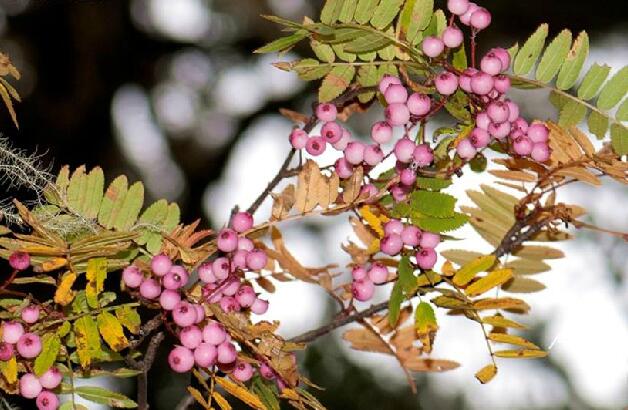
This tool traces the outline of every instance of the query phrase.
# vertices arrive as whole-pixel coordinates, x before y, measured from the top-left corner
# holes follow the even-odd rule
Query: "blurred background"
[[[16,106],[21,129],[15,130],[5,110],[0,108],[0,132],[18,147],[41,152],[54,169],[64,164],[102,166],[109,179],[123,172],[133,180],[143,180],[151,199],[166,198],[180,203],[186,222],[201,217],[204,226],[221,227],[234,204],[247,207],[277,170],[288,149],[287,136],[292,125],[277,113],[280,107],[306,111],[314,98],[313,87],[271,66],[274,61],[308,55],[309,51],[303,44],[284,57],[251,54],[252,50],[280,35],[277,27],[258,16],[268,13],[299,21],[304,15],[316,18],[323,2],[302,0],[148,0],[52,1],[0,0],[0,50],[8,54],[23,76],[15,85],[24,101]],[[460,369],[439,375],[417,375],[419,395],[412,395],[394,361],[384,356],[349,351],[340,339],[341,331],[318,341],[299,359],[303,373],[326,390],[316,394],[329,409],[618,409],[628,405],[628,247],[612,238],[580,232],[577,239],[561,246],[570,257],[553,263],[555,270],[538,276],[549,288],[526,299],[534,306],[530,316],[524,319],[532,329],[525,335],[552,352],[547,360],[503,362],[498,377],[488,386],[480,386],[471,375],[489,361],[479,327],[439,313],[440,332],[437,337],[435,356],[460,361]],[[542,22],[550,22],[551,36],[566,27],[576,33],[585,28],[591,37],[591,61],[605,62],[617,69],[628,63],[628,17],[625,0],[590,1],[558,0],[496,1],[481,1],[493,14],[493,25],[479,36],[483,50],[498,45],[508,46],[530,34]],[[339,243],[352,235],[344,216],[284,226],[284,234],[291,249],[306,265],[345,264],[348,259],[340,252]],[[281,333],[289,337],[320,325],[335,312],[324,293],[311,286],[293,283],[279,285],[266,318],[282,320]],[[609,183],[600,189],[572,186],[559,198],[589,207],[589,220],[611,229],[628,231],[628,191],[617,183]],[[151,373],[151,409],[173,409],[184,393],[185,379],[166,371],[161,359]],[[542,92],[514,95],[528,116],[546,120],[555,114]],[[354,134],[366,137],[370,122],[382,113],[373,110],[366,116],[354,119],[348,124]],[[469,229],[456,233],[467,240],[454,245],[488,249]],[[134,396],[131,381],[111,387]],[[477,184],[487,178],[468,175],[462,185]],[[264,203],[258,221],[269,211],[269,203]],[[465,204],[463,188],[453,189]],[[330,163],[334,158],[331,152],[321,160]]]

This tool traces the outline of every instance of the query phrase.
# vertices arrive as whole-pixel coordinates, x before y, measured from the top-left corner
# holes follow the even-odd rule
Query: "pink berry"
[[[192,325],[184,328],[180,331],[179,335],[179,339],[182,345],[192,350],[199,346],[202,341],[202,333],[200,329],[196,326]]]
[[[523,156],[529,155],[532,151],[533,147],[533,143],[528,137],[524,136],[520,136],[515,138],[512,145],[514,150],[516,154]]]
[[[316,115],[319,120],[324,122],[335,121],[337,114],[337,110],[336,106],[330,103],[325,103],[317,105],[316,110]]]
[[[508,117],[507,121],[512,122],[516,121],[517,118],[519,118],[520,110],[519,112],[519,107],[517,104],[510,100],[505,100],[505,104],[507,105],[509,113],[509,117]]]
[[[256,294],[251,286],[246,285],[240,287],[237,292],[235,297],[240,306],[247,308],[252,305],[256,298]]]
[[[216,347],[212,344],[208,343],[200,343],[193,353],[195,363],[200,367],[205,368],[212,366],[216,363],[217,355],[217,351]]]
[[[338,174],[339,178],[344,179],[349,178],[353,173],[353,166],[345,159],[347,158],[342,157],[337,160],[334,165],[336,173]]]
[[[487,113],[485,112],[481,112],[477,114],[475,121],[477,127],[486,131],[490,125],[491,121]]]
[[[235,346],[231,343],[226,341],[217,346],[217,363],[227,364],[232,363],[236,360],[237,354]]]
[[[490,135],[500,140],[504,138],[509,134],[511,130],[511,126],[509,122],[503,122],[499,124],[493,123],[489,124],[488,131]]]
[[[457,48],[462,44],[463,40],[463,34],[461,30],[454,26],[450,26],[444,30],[442,35],[442,39],[445,45],[449,48]]]
[[[494,76],[498,74],[502,71],[502,64],[500,59],[493,53],[489,52],[482,58],[480,63],[480,67],[483,72],[488,74]]]
[[[256,249],[248,253],[246,258],[246,262],[249,269],[254,271],[258,271],[262,269],[266,266],[268,259],[266,253],[261,249]]]
[[[459,16],[460,22],[465,25],[469,26],[471,23],[471,16],[475,11],[479,9],[478,5],[472,2],[469,2],[468,5],[467,10]]]
[[[417,227],[412,225],[407,225],[403,230],[401,234],[401,238],[404,244],[413,247],[419,246],[422,235],[421,230]]]
[[[397,184],[398,185],[395,185],[390,188],[390,192],[392,196],[394,201],[397,202],[405,201],[407,199],[408,191],[407,187],[402,186]]]
[[[423,53],[429,57],[433,58],[439,56],[444,50],[444,44],[442,40],[433,36],[429,36],[424,39],[422,43],[422,47]]]
[[[257,315],[262,315],[267,312],[269,304],[268,301],[264,300],[265,299],[256,298],[250,308],[251,312]]]
[[[307,141],[309,137],[307,133],[301,129],[297,128],[291,132],[289,137],[289,141],[292,147],[297,150],[305,148]]]
[[[510,113],[508,104],[502,101],[492,101],[487,107],[486,111],[489,117],[493,123],[498,124],[502,123],[508,120]]]
[[[181,301],[181,296],[179,292],[175,290],[166,289],[161,293],[160,298],[160,304],[164,310],[173,310],[177,304]]]
[[[139,288],[140,294],[143,297],[150,300],[157,298],[161,293],[162,289],[160,284],[154,279],[150,278],[143,280]]]
[[[472,88],[471,87],[471,80],[478,72],[479,71],[473,68],[468,68],[463,71],[459,78],[459,84],[460,88],[469,93],[473,92]]]
[[[468,138],[471,143],[475,149],[480,149],[486,147],[490,141],[490,137],[487,131],[480,128],[476,127],[471,133]]]
[[[321,135],[329,144],[333,144],[339,141],[342,137],[343,133],[343,129],[338,123],[334,122],[326,122],[321,129]]]
[[[162,281],[163,287],[166,289],[176,290],[181,288],[187,284],[189,277],[187,273],[184,269],[180,270],[179,269],[175,270],[174,269],[166,275],[164,277]]]
[[[402,222],[396,219],[392,219],[390,220],[384,224],[384,231],[385,235],[390,235],[392,234],[401,235],[402,232],[404,228],[404,226]]]
[[[15,344],[20,338],[24,333],[24,329],[21,323],[17,322],[4,322],[2,328],[2,338],[4,342],[11,344]]]
[[[382,144],[386,144],[392,139],[393,133],[392,127],[388,123],[384,121],[374,123],[371,129],[371,138],[377,143]]]
[[[9,257],[9,263],[12,268],[19,271],[27,269],[30,265],[30,257],[28,253],[19,251],[14,251]]]
[[[324,138],[319,136],[313,136],[308,139],[305,149],[308,153],[313,156],[318,156],[324,153],[326,149],[326,142]]]
[[[422,269],[427,270],[432,269],[436,262],[437,257],[436,253],[433,249],[429,248],[423,248],[416,253],[416,257],[418,266]]]
[[[20,355],[21,356],[28,359],[35,358],[41,352],[42,348],[41,341],[38,335],[31,333],[26,333],[21,336],[16,345],[17,350]]]
[[[381,251],[391,256],[397,255],[401,250],[403,246],[403,242],[400,235],[396,234],[390,234],[383,237],[380,244]]]
[[[191,350],[183,346],[177,346],[173,349],[172,349],[168,356],[168,362],[172,370],[178,373],[185,373],[191,370],[194,365],[194,356]]]
[[[373,282],[370,280],[365,278],[360,280],[354,281],[351,288],[353,296],[357,300],[362,302],[370,300],[373,296],[375,289]]]
[[[494,78],[494,87],[499,93],[503,94],[507,92],[510,88],[511,86],[511,82],[509,77],[505,75],[500,74]]]
[[[206,283],[212,283],[216,282],[217,278],[215,276],[212,268],[212,264],[208,262],[206,262],[201,265],[198,269],[198,275],[200,280]]]
[[[403,85],[397,84],[391,84],[386,90],[384,94],[384,98],[388,104],[399,103],[404,103],[407,101],[408,95],[407,89]]]
[[[456,147],[456,152],[460,158],[465,159],[463,160],[468,160],[474,157],[477,153],[476,149],[473,145],[469,139],[464,139],[460,141]]]
[[[375,284],[382,284],[386,282],[388,278],[388,269],[382,264],[378,262],[374,262],[368,272],[368,279]]]
[[[241,361],[237,361],[232,374],[235,379],[241,382],[245,382],[251,379],[253,375],[254,371],[253,367],[249,363]]]
[[[534,143],[530,156],[536,161],[539,162],[544,162],[550,159],[551,150],[547,144],[543,142]]]
[[[419,244],[421,248],[436,248],[436,247],[440,242],[440,235],[435,233],[424,231],[421,236],[420,244]]]
[[[193,306],[195,309],[196,313],[196,317],[195,324],[199,324],[201,322],[205,319],[205,310],[202,304],[193,304]]]
[[[506,49],[499,47],[489,50],[489,52],[493,54],[498,58],[499,58],[502,64],[502,71],[504,71],[508,69],[510,65],[510,55]]]
[[[513,130],[519,130],[525,133],[528,131],[529,126],[525,119],[519,117],[513,121],[511,125]]]
[[[340,140],[333,144],[332,143],[333,148],[339,151],[343,151],[351,140],[351,134],[347,129],[343,127],[342,130],[342,136]]]
[[[239,237],[238,240],[238,244],[237,249],[239,250],[243,250],[250,251],[254,249],[254,245],[253,241],[245,237]]]
[[[364,267],[360,266],[354,266],[352,270],[352,276],[353,280],[359,280],[363,279],[367,277],[367,271]]]
[[[490,12],[486,9],[482,7],[480,7],[470,15],[470,25],[474,28],[478,30],[482,30],[486,28],[490,25],[491,21],[491,16]]]
[[[471,79],[470,83],[471,87],[473,93],[480,95],[485,95],[489,93],[493,89],[494,81],[492,76],[484,72],[480,71],[474,75]]]
[[[401,80],[397,77],[389,75],[384,75],[381,80],[379,84],[379,89],[380,93],[384,94],[386,90],[387,90],[389,86],[394,84],[399,85],[401,84]]]
[[[178,326],[182,327],[186,327],[191,325],[195,323],[197,316],[195,308],[189,303],[185,301],[181,301],[176,305],[172,311],[173,320]]]
[[[416,146],[413,152],[413,156],[414,160],[419,167],[424,167],[432,163],[434,156],[432,149],[426,144],[420,144]]]
[[[56,410],[59,406],[59,400],[57,396],[53,392],[47,391],[43,391],[36,397],[36,405],[39,410]]]
[[[13,356],[14,354],[14,350],[13,345],[5,342],[1,342],[0,345],[0,361],[6,361],[10,360]]]
[[[236,212],[231,219],[231,226],[236,232],[241,233],[246,231],[252,228],[253,224],[253,217],[250,213],[242,211],[244,212]]]
[[[224,257],[216,258],[212,264],[212,268],[215,276],[218,280],[225,280],[231,271],[231,264],[228,258]]]
[[[163,276],[167,274],[170,270],[172,266],[172,262],[170,258],[165,255],[162,254],[154,256],[151,260],[151,269],[153,273],[157,276]]]
[[[266,363],[262,363],[260,366],[259,370],[260,374],[264,379],[269,380],[274,380],[276,376],[276,375],[272,368]]]
[[[237,292],[240,287],[240,281],[234,277],[233,277],[224,282],[226,283],[221,287],[221,291],[224,295],[229,296],[234,296]]]
[[[131,265],[126,267],[123,271],[122,275],[122,279],[125,284],[128,288],[136,288],[140,286],[144,278],[142,273],[138,267],[134,265]]]
[[[38,321],[40,314],[40,309],[38,306],[34,305],[29,305],[23,309],[21,313],[21,317],[23,321],[29,324],[32,324]]]
[[[454,93],[458,87],[458,79],[456,75],[449,72],[445,72],[440,74],[435,78],[434,82],[437,90],[440,94],[445,95],[450,95]]]
[[[237,247],[238,237],[237,233],[233,230],[228,228],[225,228],[218,232],[217,241],[217,246],[219,250],[226,253],[234,251]]]
[[[56,367],[52,367],[42,374],[42,376],[38,379],[43,388],[49,389],[53,389],[57,387],[61,383],[63,376],[60,370]]]
[[[413,158],[413,153],[416,146],[414,142],[412,142],[408,137],[404,137],[399,139],[395,145],[394,149],[394,153],[397,160],[403,163],[409,163]]]
[[[238,269],[245,269],[246,267],[246,256],[247,256],[249,252],[248,251],[239,249],[240,250],[235,251],[232,256],[232,262],[235,268]]]
[[[410,168],[406,168],[401,171],[400,176],[400,183],[407,186],[413,186],[416,180],[416,172],[415,170]]]
[[[410,117],[410,113],[406,105],[402,103],[395,103],[388,105],[385,110],[385,116],[387,121],[393,126],[399,126],[404,125],[409,122]]]
[[[19,381],[19,388],[21,396],[27,398],[32,399],[38,396],[42,390],[42,387],[37,377],[32,373],[27,373],[22,375]]]
[[[546,142],[549,136],[549,130],[544,124],[540,123],[534,123],[529,126],[527,132],[528,137],[531,141],[535,143]]]
[[[430,112],[431,106],[431,99],[426,95],[418,93],[412,93],[408,99],[407,104],[408,109],[412,115],[423,116]]]
[[[364,151],[364,162],[371,166],[375,166],[381,162],[384,158],[384,154],[378,144],[367,145]]]
[[[465,13],[469,7],[469,1],[467,0],[448,0],[447,5],[448,10],[453,14],[459,16]]]
[[[228,313],[237,312],[240,310],[240,306],[237,302],[235,298],[231,296],[223,296],[219,303],[220,306],[223,311],[223,312]]]
[[[353,141],[348,144],[344,151],[344,157],[348,163],[353,165],[357,165],[363,162],[364,158],[364,154],[365,146],[362,142],[357,141]]]
[[[227,334],[223,326],[217,322],[212,321],[204,327],[202,332],[204,341],[213,345],[218,345],[222,343],[226,340]]]

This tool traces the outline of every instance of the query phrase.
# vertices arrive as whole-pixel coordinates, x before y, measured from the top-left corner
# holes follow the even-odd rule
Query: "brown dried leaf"
[[[404,367],[411,371],[422,372],[440,372],[452,370],[457,368],[461,365],[455,361],[440,359],[423,358],[414,356],[416,357],[408,357],[403,363]]]
[[[320,190],[319,184],[324,183],[318,166],[313,160],[307,160],[298,176],[295,207],[299,212],[304,213],[312,211],[318,203],[318,194]]]
[[[280,108],[279,111],[281,115],[287,118],[293,122],[299,124],[304,124],[310,121],[310,117],[304,114],[288,109],[284,108]]]
[[[537,182],[537,177],[529,173],[522,171],[493,170],[490,170],[489,173],[499,178],[518,181],[527,182]]]
[[[287,217],[290,211],[295,204],[296,200],[295,186],[292,183],[284,188],[281,194],[270,194],[273,198],[273,202],[271,214],[271,220],[281,220]]]
[[[347,204],[353,203],[358,197],[362,186],[363,178],[363,168],[361,166],[354,168],[354,172],[351,177],[344,181],[343,182],[343,202]]]
[[[351,343],[351,348],[357,350],[390,354],[389,348],[383,340],[368,329],[350,329],[343,334],[343,339]]]

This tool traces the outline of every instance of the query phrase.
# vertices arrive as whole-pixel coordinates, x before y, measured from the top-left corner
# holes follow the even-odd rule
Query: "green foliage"
[[[400,259],[397,271],[398,274],[398,278],[393,287],[389,301],[389,307],[388,320],[391,325],[395,325],[399,318],[400,308],[402,303],[405,298],[411,296],[416,287],[416,279],[413,273],[414,269],[408,257],[406,255]]]
[[[137,408],[137,403],[125,396],[119,393],[114,392],[104,388],[98,387],[81,386],[74,388],[73,392],[83,398],[92,402],[105,405],[116,408]]]

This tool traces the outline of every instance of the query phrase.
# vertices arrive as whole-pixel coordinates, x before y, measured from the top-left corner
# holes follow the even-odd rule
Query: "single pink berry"
[[[333,148],[337,150],[338,151],[343,151],[351,140],[351,134],[347,129],[343,127],[342,130],[342,136],[340,140],[333,144],[332,143]]]
[[[239,237],[238,240],[238,244],[237,249],[242,250],[250,251],[254,249],[254,245],[253,241],[245,237]]]
[[[122,279],[125,284],[128,288],[136,288],[140,286],[144,278],[142,273],[138,267],[134,265],[128,265],[123,271],[122,275]]]
[[[177,346],[173,349],[172,349],[168,356],[168,362],[172,370],[178,373],[185,373],[191,370],[194,365],[194,356],[191,350],[183,346]]]
[[[465,13],[469,7],[469,1],[467,0],[448,0],[447,5],[448,10],[453,14],[459,16]]]
[[[511,125],[513,130],[517,129],[518,130],[522,131],[523,133],[527,133],[529,126],[526,120],[521,117],[519,117],[513,121]]]
[[[297,150],[305,148],[307,141],[309,137],[307,133],[301,129],[297,128],[291,132],[289,137],[289,141],[292,147]]]
[[[237,292],[240,287],[240,282],[238,278],[233,277],[231,278],[230,278],[222,285],[221,290],[222,293],[227,296],[234,296]]]
[[[510,60],[510,55],[506,49],[499,47],[496,48],[492,48],[492,49],[488,51],[493,54],[498,58],[499,58],[502,64],[502,71],[505,71],[509,68],[511,59]]]
[[[385,235],[390,235],[392,234],[401,235],[402,232],[404,228],[404,225],[400,220],[396,219],[392,219],[390,220],[384,224],[384,231]]]
[[[139,288],[140,294],[143,297],[150,300],[154,299],[160,296],[162,289],[161,285],[154,279],[150,278],[143,280]]]
[[[246,231],[252,228],[253,224],[253,217],[250,213],[243,211],[235,213],[231,219],[231,226],[236,232],[241,233]]]
[[[42,387],[37,377],[32,373],[27,373],[22,375],[19,381],[19,385],[20,395],[26,398],[33,399],[39,395],[42,390]]]
[[[181,301],[176,305],[172,311],[173,320],[178,326],[182,327],[186,327],[191,325],[195,323],[197,317],[195,308],[189,303],[185,301]]]
[[[421,237],[420,243],[419,244],[421,248],[431,248],[431,249],[435,248],[439,244],[441,239],[439,234],[425,231],[423,231]]]
[[[500,59],[493,53],[489,52],[482,58],[480,63],[480,67],[483,72],[488,74],[494,76],[498,74],[502,71],[502,64]]]
[[[53,389],[57,387],[61,383],[63,376],[60,370],[56,367],[52,367],[42,374],[42,376],[38,379],[43,388],[49,389]]]
[[[266,266],[268,259],[265,251],[261,249],[256,249],[248,253],[246,258],[246,262],[249,269],[254,271],[258,271],[262,269]]]
[[[38,321],[40,314],[40,310],[39,306],[33,305],[29,305],[23,309],[21,313],[21,317],[23,321],[29,324],[32,324]]]
[[[381,80],[379,84],[379,90],[381,94],[384,94],[390,85],[396,84],[397,85],[401,85],[401,80],[397,77],[389,75],[384,75]]]
[[[502,123],[508,120],[510,113],[508,104],[502,101],[492,101],[487,107],[486,111],[489,117],[493,123],[498,124]]]
[[[380,244],[381,251],[391,256],[397,255],[401,250],[403,246],[403,242],[400,235],[396,234],[390,234],[383,237]]]
[[[256,298],[250,308],[251,312],[257,315],[262,315],[267,312],[269,305],[268,301],[264,300],[265,299]]]
[[[234,297],[224,295],[226,296],[223,296],[219,303],[220,306],[223,311],[223,312],[228,313],[236,312],[240,311],[240,305],[239,305]]]
[[[480,71],[474,75],[471,79],[470,83],[471,87],[473,93],[480,95],[485,95],[489,93],[493,89],[494,81],[492,76],[482,71]]]
[[[184,268],[180,267],[182,269],[172,269],[168,274],[163,277],[162,282],[164,288],[174,290],[179,289],[183,287],[187,284],[189,277],[188,273],[186,272]],[[178,266],[172,267],[174,268]]]
[[[543,142],[534,143],[530,156],[537,162],[544,162],[550,159],[551,150],[547,144]]]
[[[418,144],[413,152],[413,156],[414,160],[419,167],[425,167],[433,162],[434,156],[432,149],[426,144]]]
[[[535,143],[544,142],[548,141],[549,134],[549,130],[544,124],[540,123],[533,123],[528,127],[527,134],[531,141]]]
[[[155,275],[160,277],[166,275],[170,270],[172,266],[172,262],[170,258],[165,255],[161,254],[154,256],[151,260],[151,270]]]
[[[409,122],[410,117],[410,113],[406,105],[402,103],[395,103],[388,105],[385,110],[385,116],[387,121],[393,126],[399,126],[404,125]]]
[[[232,363],[236,360],[237,356],[237,352],[235,346],[231,343],[226,341],[221,344],[217,346],[217,363],[227,364]]]
[[[499,124],[493,123],[489,124],[488,131],[490,135],[500,140],[506,137],[510,133],[511,129],[511,124],[508,122],[503,122]]]
[[[219,287],[215,284],[206,284],[202,289],[204,299],[209,303],[219,303],[223,295],[222,294],[219,289],[216,288]]]
[[[406,137],[402,137],[404,138],[399,139],[395,145],[394,149],[394,153],[397,160],[403,163],[409,163],[413,158],[413,154],[416,144]]]
[[[406,88],[402,85],[398,84],[391,84],[386,90],[384,94],[384,98],[388,104],[399,103],[406,103],[408,97],[408,93]]]
[[[335,168],[336,173],[338,174],[339,178],[344,179],[349,178],[353,173],[353,167],[343,156],[336,161],[334,166]]]
[[[407,103],[408,111],[413,115],[422,116],[426,115],[430,111],[431,107],[431,99],[426,95],[418,93],[414,93],[409,96]]]
[[[490,125],[491,121],[486,112],[482,112],[478,113],[475,120],[476,126],[478,128],[480,128],[486,131]]]
[[[377,187],[371,183],[362,185],[361,190],[360,188],[359,196],[366,199],[369,198],[373,198],[365,201],[365,202],[370,204],[371,203],[375,200],[374,196],[377,195],[378,191]]]
[[[370,144],[372,145],[367,145],[364,151],[364,162],[371,166],[375,166],[383,160],[384,156],[383,152],[378,144]]]
[[[218,280],[223,280],[227,278],[232,269],[231,264],[228,258],[224,257],[219,257],[213,261],[212,266],[213,271],[215,276]]]
[[[395,202],[399,202],[404,201],[406,200],[408,195],[408,188],[401,185],[397,184],[390,188],[390,192],[392,197]]]
[[[249,253],[249,251],[239,249],[233,253],[232,256],[232,262],[235,268],[244,270],[246,267],[246,258]]]
[[[334,122],[326,122],[321,129],[321,136],[325,139],[328,144],[333,144],[339,141],[342,137],[343,133],[343,129],[338,123]]]
[[[386,282],[388,278],[388,270],[383,264],[379,262],[374,262],[368,272],[368,279],[375,284],[382,284]]]
[[[41,340],[39,336],[33,333],[26,333],[21,336],[16,345],[17,350],[20,355],[21,356],[28,359],[35,358],[41,352],[42,348]]]
[[[454,26],[450,26],[444,30],[442,35],[442,39],[445,45],[449,48],[457,48],[462,44],[463,40],[463,34],[461,30]]]
[[[401,238],[404,244],[413,247],[419,246],[422,235],[421,230],[417,227],[412,225],[407,225],[403,230],[401,234]]]
[[[494,78],[494,89],[498,91],[499,93],[503,94],[507,92],[511,87],[511,82],[509,77],[505,75],[500,74]]]
[[[179,335],[179,339],[182,345],[192,350],[199,346],[202,341],[202,331],[196,326],[192,325],[184,328],[180,331]]]
[[[14,350],[13,345],[5,342],[0,342],[0,361],[6,361],[10,360],[13,356],[14,354]]]
[[[393,134],[393,130],[391,126],[387,122],[383,121],[379,121],[374,124],[371,129],[371,137],[376,143],[381,144],[385,144],[389,142],[392,138]]]
[[[353,165],[357,165],[363,162],[364,156],[365,144],[359,141],[351,141],[347,146],[344,151],[344,157],[348,163]]]
[[[192,304],[195,309],[196,313],[196,317],[195,324],[198,324],[202,322],[205,318],[206,314],[203,305],[199,304]]]
[[[238,237],[237,233],[233,230],[228,228],[225,228],[218,232],[217,241],[217,246],[219,250],[226,253],[234,251],[237,247]]]
[[[450,95],[454,93],[458,87],[458,79],[456,75],[449,72],[445,72],[438,75],[434,80],[435,86],[438,92],[443,95]]]
[[[400,183],[406,186],[413,186],[416,181],[417,175],[416,177],[416,172],[414,169],[410,168],[406,168],[401,171],[400,176]]]
[[[487,131],[477,127],[476,126],[471,133],[468,138],[471,143],[475,149],[480,149],[486,147],[490,141],[490,136]]]
[[[201,265],[198,269],[198,275],[200,280],[206,283],[212,283],[216,282],[217,278],[215,276],[212,268],[212,264],[208,262],[206,262]]]
[[[468,5],[467,10],[463,13],[459,15],[460,22],[465,25],[469,26],[471,23],[471,16],[475,11],[479,9],[479,6],[473,2],[469,2]]]
[[[247,308],[251,306],[254,302],[256,298],[256,294],[251,286],[246,285],[240,287],[237,292],[235,296],[236,300],[241,307]]]
[[[316,110],[316,115],[319,120],[324,122],[335,121],[337,114],[337,109],[335,105],[330,103],[325,103],[317,105]]]
[[[262,363],[259,368],[259,372],[262,377],[267,380],[274,380],[276,376],[275,372],[273,370],[267,363]]]
[[[352,282],[352,286],[351,288],[353,296],[357,300],[362,302],[370,300],[373,296],[375,289],[373,282],[372,283],[370,279],[366,278]]]
[[[516,103],[508,99],[504,101],[508,108],[509,114],[507,121],[513,123],[519,116],[520,112],[519,107]]]
[[[60,403],[57,395],[52,392],[48,391],[43,391],[36,397],[36,405],[38,410],[54,410],[58,409]]]
[[[526,136],[520,136],[515,138],[512,145],[515,153],[522,156],[528,156],[532,151],[534,143]]]
[[[204,341],[213,345],[218,345],[222,343],[226,340],[227,334],[223,326],[217,322],[212,321],[205,326],[202,331]]]
[[[209,343],[200,343],[198,347],[193,351],[194,359],[195,363],[200,367],[205,368],[212,366],[216,363],[217,355],[217,351],[216,346]]]
[[[166,289],[161,293],[160,298],[160,304],[164,310],[168,310],[169,311],[174,309],[177,304],[181,301],[181,296],[179,292],[175,290]]]
[[[423,248],[416,253],[417,265],[422,269],[427,270],[432,269],[436,262],[437,258],[437,254],[433,249],[429,248]]]
[[[324,138],[320,136],[313,136],[308,139],[305,149],[307,153],[313,156],[318,156],[323,154],[326,149],[326,142]]]
[[[456,152],[460,158],[465,159],[463,160],[468,160],[474,157],[477,153],[476,149],[468,138],[459,141],[456,147]]]
[[[366,269],[362,266],[357,265],[359,266],[354,266],[352,270],[352,276],[353,280],[360,280],[366,278],[368,273]]]
[[[470,15],[470,25],[477,30],[482,30],[486,28],[490,25],[491,21],[491,16],[490,12],[486,9],[482,7],[480,7]]]
[[[234,368],[232,374],[235,379],[241,382],[245,382],[251,379],[254,373],[254,370],[251,364],[243,361],[237,361]]]
[[[479,71],[474,68],[466,68],[462,73],[459,78],[459,84],[460,88],[469,93],[473,92],[472,88],[471,87],[471,80],[478,72]]]
[[[12,253],[9,257],[9,263],[12,268],[19,271],[27,269],[30,265],[30,258],[29,253],[18,251]]]
[[[429,57],[433,58],[439,56],[444,50],[444,44],[442,40],[433,36],[429,36],[424,39],[422,43],[422,47],[423,53]]]
[[[24,329],[21,323],[17,322],[4,322],[2,326],[2,340],[7,343],[11,344],[15,344],[20,338],[24,333]]]

